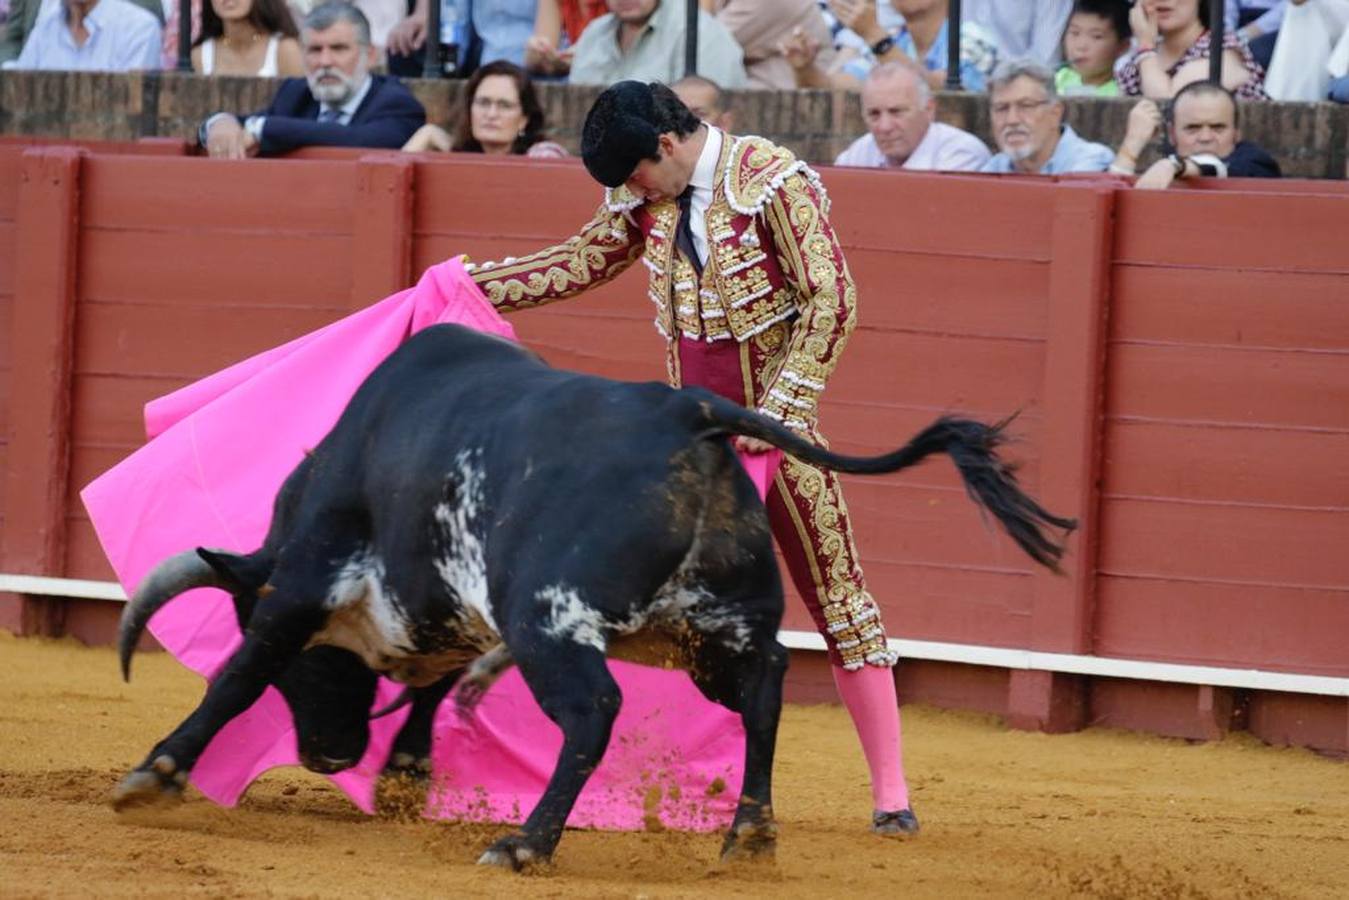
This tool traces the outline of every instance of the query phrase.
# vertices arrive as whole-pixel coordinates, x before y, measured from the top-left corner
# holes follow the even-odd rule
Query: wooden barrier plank
[[[26,147],[21,145],[0,146],[0,222],[11,222],[15,221],[18,204],[21,164],[22,157]]]
[[[68,148],[44,148],[25,151],[19,176],[15,289],[10,325],[11,359],[8,418],[11,440],[7,448],[4,532],[0,533],[0,561],[10,573],[61,574],[65,540],[64,504],[68,473],[72,328],[75,304],[81,152]]]
[[[830,218],[845,248],[876,248],[956,256],[955,248],[978,248],[977,256],[1046,261],[1051,215],[1049,200],[1052,185],[1029,182],[1009,183],[992,192],[986,179],[875,177],[875,173],[833,168],[823,176],[834,207]],[[583,170],[574,166],[503,165],[487,167],[470,160],[418,162],[414,236],[421,242],[430,237],[467,239],[515,236],[524,240],[524,249],[537,249],[576,232],[598,208],[604,195]],[[978,217],[950,217],[954,209],[979,209]],[[550,197],[550,203],[537,203],[540,196]]]
[[[17,229],[14,221],[0,221],[0,297],[7,299],[13,295],[16,264],[17,242]],[[9,322],[8,317],[0,321]]]
[[[314,235],[351,234],[355,161],[325,162],[256,159],[233,161],[192,158],[161,158],[94,154],[89,161],[81,212],[89,228],[179,232],[185,229],[236,230],[262,234],[296,233]],[[154,196],[154,203],[146,203],[147,196]]]
[[[351,272],[346,260],[353,250],[350,236],[185,231],[148,233],[124,230],[93,229],[84,231],[80,260],[80,299],[102,302],[181,304],[234,307],[331,305],[335,308],[346,308],[349,302]]]
[[[950,640],[957,635],[961,641],[994,646],[1024,647],[1029,639],[1030,612],[1033,586],[1029,575],[978,571],[871,560],[866,564],[869,586],[882,609],[889,636],[923,640]]]
[[[190,382],[191,378],[108,375],[74,375],[72,391],[75,399],[70,428],[72,440],[78,445],[89,444],[120,446],[139,446],[145,439],[143,413],[144,405],[151,400],[180,388]]]
[[[103,581],[116,581],[116,578],[92,527],[87,521],[68,520],[68,539],[63,566],[68,577]]]
[[[202,376],[331,323],[347,312],[340,307],[228,308],[200,305],[185,306],[81,303],[76,331],[77,374],[116,373],[120,376],[159,376],[186,379]]]
[[[1112,461],[1105,478],[1104,491],[1112,496],[1165,497],[1196,501],[1235,501],[1250,504],[1313,507],[1335,506],[1349,508],[1349,432],[1235,428],[1186,423],[1114,421],[1105,436],[1105,456]]]
[[[835,395],[856,401],[877,403],[919,401],[954,411],[972,407],[1000,409],[1003,416],[1036,405],[1041,393],[1043,365],[1043,343],[1035,341],[921,335],[899,332],[883,334],[863,331],[855,334],[829,384],[827,396]]]
[[[1048,260],[1054,185],[1031,181],[1000,183],[994,190],[989,179],[909,173],[884,173],[885,177],[860,169],[832,168],[823,172],[823,180],[833,204],[831,221],[844,248],[883,248],[948,255],[982,256],[1011,259]],[[951,215],[954,210],[978,210],[976,215]]]
[[[1344,635],[1349,633],[1349,604],[1345,603],[1343,590],[1173,581],[1103,575],[1100,580],[1097,625],[1097,652],[1103,655],[1349,677],[1349,659],[1344,652]]]
[[[1102,528],[1110,534],[1110,541],[1101,548],[1100,570],[1111,574],[1192,579],[1216,582],[1252,582],[1271,586],[1294,585],[1349,591],[1349,555],[1343,551],[1349,544],[1349,518],[1342,508],[1313,510],[1250,506],[1242,504],[1189,503],[1164,499],[1104,498],[1102,505]]]
[[[1012,572],[1031,572],[1033,564],[1001,529],[987,520],[952,476],[952,484],[940,486],[887,481],[861,486],[851,482],[844,487],[857,539],[864,552],[912,564],[990,568]]]
[[[1342,197],[1312,195],[1121,191],[1117,207],[1119,237],[1115,247],[1115,263],[1249,270],[1265,269],[1280,272],[1306,272],[1349,273],[1349,254],[1345,253],[1344,236],[1349,230],[1349,206]]]
[[[105,444],[94,444],[73,438],[69,479],[71,489],[66,497],[65,514],[69,521],[89,522],[89,518],[78,493],[87,485],[140,447],[141,443],[119,445]]]
[[[411,283],[412,208],[414,167],[411,159],[391,154],[371,154],[360,158],[355,171],[355,201],[353,205],[353,247],[359,250],[351,255],[352,272],[349,305],[352,309],[360,309],[383,297],[405,288]]]
[[[1044,338],[1046,323],[1045,299],[1049,289],[1049,266],[1036,261],[957,258],[947,255],[913,253],[900,251],[848,250],[849,267],[858,289],[858,322],[861,329],[922,331],[932,333]]]
[[[1112,346],[1107,381],[1109,415],[1114,418],[1135,418],[1274,426],[1294,426],[1342,430],[1349,429],[1349,353],[1331,353],[1170,345],[1137,345],[1117,342]]]
[[[1116,265],[1114,269],[1113,297],[1110,332],[1111,340],[1145,341],[1295,349],[1345,350],[1349,342],[1349,280],[1343,274],[1275,272]]]

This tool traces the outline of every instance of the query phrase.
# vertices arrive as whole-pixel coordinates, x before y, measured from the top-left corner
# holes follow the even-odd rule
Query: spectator
[[[1244,177],[1277,178],[1282,176],[1278,163],[1264,150],[1251,142],[1240,140],[1239,111],[1236,96],[1229,90],[1210,82],[1190,83],[1178,92],[1172,104],[1168,135],[1174,153],[1152,165],[1135,183],[1135,187],[1143,189],[1166,189],[1178,178],[1211,177]]]
[[[1130,12],[1130,23],[1135,39],[1135,48],[1119,71],[1118,79],[1127,96],[1141,95],[1156,100],[1169,99],[1188,83],[1208,79],[1210,51],[1209,5],[1198,0],[1137,0]],[[1227,33],[1224,38],[1222,73],[1223,85],[1234,90],[1241,99],[1266,99],[1263,87],[1263,70],[1253,57],[1248,46],[1235,34]]]
[[[515,154],[536,158],[560,158],[568,155],[565,149],[546,138],[545,115],[529,76],[522,68],[504,60],[498,60],[478,68],[470,78],[463,94],[464,100],[454,117],[453,134],[434,124],[423,125],[403,147],[404,151],[452,151],[501,155]]]
[[[874,0],[829,0],[830,9],[839,22],[859,37],[867,47],[862,53],[844,62],[836,72],[826,72],[816,60],[820,44],[803,34],[795,34],[783,50],[795,71],[798,86],[858,90],[871,68],[879,62],[916,61],[925,72],[930,88],[939,89],[945,84],[948,53],[947,0],[890,0],[890,6],[904,18],[896,29],[888,30],[881,24]],[[960,40],[961,52],[960,79],[964,90],[982,91],[997,61],[997,51],[995,39],[980,24],[962,21]]]
[[[1060,62],[1061,39],[1073,0],[969,0],[965,1],[961,18],[981,24],[992,35],[996,43],[998,56],[1002,59],[1032,59],[1051,69]]]
[[[284,0],[210,0],[203,6],[201,30],[191,53],[193,70],[204,75],[232,75],[266,77],[303,75],[304,70],[297,29]]]
[[[1267,70],[1270,64],[1276,40],[1288,8],[1288,0],[1227,0],[1224,10],[1225,32],[1238,34],[1250,47],[1252,54],[1260,65]],[[1306,0],[1295,0],[1295,4],[1302,4]]]
[[[109,71],[120,72],[158,68],[162,33],[159,20],[144,9],[126,0],[61,0],[36,20],[13,67],[18,69],[39,70]]]
[[[820,11],[818,0],[704,0],[704,7],[715,13],[717,20],[727,28],[743,50],[749,88],[791,90],[796,87],[795,74],[781,48],[796,29],[809,36],[821,47],[817,63],[827,69],[833,65],[835,52],[829,27]]]
[[[869,72],[861,93],[862,111],[869,131],[836,157],[835,165],[916,170],[957,171],[977,171],[991,158],[988,148],[975,136],[954,127],[934,121],[936,101],[923,75],[910,63],[880,63]]]
[[[672,83],[684,74],[685,6],[682,0],[607,0],[609,13],[593,21],[587,26],[575,48],[570,78],[572,83],[608,85],[623,80]],[[709,14],[699,10],[697,72],[725,88],[742,88],[746,82],[742,50],[724,26]]]
[[[258,155],[278,155],[304,146],[401,147],[425,121],[424,108],[396,78],[369,74],[376,60],[366,17],[355,7],[341,0],[328,0],[306,15],[301,36],[307,77],[285,79],[268,109],[241,120],[230,113],[216,113],[199,128],[199,139],[212,157],[236,159]]]
[[[1119,96],[1120,90],[1114,72],[1116,61],[1128,50],[1131,33],[1128,18],[1128,9],[1125,0],[1078,0],[1074,4],[1063,39],[1065,63],[1056,73],[1056,89],[1061,96],[1080,94],[1099,96]]]
[[[1271,59],[1261,62],[1265,67],[1265,91],[1272,100],[1316,102],[1328,97],[1334,69],[1333,60],[1337,46],[1349,23],[1349,0],[1297,0],[1288,10],[1275,41]]]
[[[584,29],[589,23],[607,12],[606,0],[539,0],[533,33],[526,43],[525,66],[530,72],[541,76],[564,77],[570,73],[573,49]]]
[[[985,172],[1032,174],[1059,174],[1071,172],[1099,172],[1107,169],[1114,156],[1109,147],[1084,140],[1063,122],[1064,106],[1055,93],[1053,72],[1032,60],[1020,60],[1000,65],[991,82],[990,93],[991,126],[1000,151],[981,168]]]
[[[1330,78],[1328,93],[1329,99],[1339,103],[1349,104],[1349,29],[1346,29],[1333,49],[1327,64],[1327,68]]]
[[[682,78],[670,86],[681,102],[697,117],[704,123],[728,132],[734,129],[734,114],[730,107],[726,93],[713,81],[696,75],[692,75]]]
[[[0,26],[0,64],[4,64],[6,68],[13,68],[29,36],[36,26],[39,17],[46,18],[48,13],[56,9],[60,4],[51,0],[10,0],[8,17]],[[136,5],[151,13],[159,24],[163,22],[163,7],[160,0],[130,0]]]
[[[534,28],[537,0],[441,0],[442,41],[450,43],[447,33],[457,22],[467,26],[457,61],[466,71],[496,60],[506,60],[523,67],[525,61],[525,49]],[[392,73],[407,76],[421,76],[429,0],[416,0],[413,11],[390,31],[388,37],[389,68]]]

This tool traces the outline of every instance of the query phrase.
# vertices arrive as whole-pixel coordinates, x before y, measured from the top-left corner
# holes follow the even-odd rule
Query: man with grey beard
[[[305,146],[339,146],[399,149],[425,121],[425,112],[419,101],[395,78],[369,73],[377,58],[366,17],[354,6],[340,0],[331,0],[314,8],[304,19],[301,36],[307,77],[285,79],[268,109],[241,119],[229,113],[216,113],[199,128],[199,140],[211,157],[233,159],[281,154]]]
[[[1056,92],[1053,71],[1033,60],[1023,59],[1002,64],[996,69],[990,82],[990,115],[992,132],[1000,152],[991,157],[982,167],[982,172],[1029,174],[1052,174],[1105,171],[1114,159],[1114,153],[1109,147],[1084,140],[1063,122],[1064,107]]]

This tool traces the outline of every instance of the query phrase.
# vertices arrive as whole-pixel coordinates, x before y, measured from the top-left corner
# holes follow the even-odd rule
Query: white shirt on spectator
[[[672,84],[684,75],[686,4],[672,0],[662,0],[627,53],[621,52],[618,44],[619,22],[612,13],[599,16],[586,26],[575,47],[570,76],[570,83],[608,85],[627,79]],[[729,31],[709,13],[699,11],[697,73],[724,88],[743,88],[747,79],[743,63],[743,51]]]
[[[89,35],[83,46],[76,46],[68,25],[64,6],[58,3],[43,8],[13,68],[43,70],[105,71],[117,72],[158,68],[162,28],[152,13],[126,0],[100,0],[84,18],[84,26]]]
[[[1053,69],[1061,59],[1061,42],[1073,4],[1072,0],[966,0],[962,7],[962,21],[977,22],[992,32],[997,42],[1000,59],[1009,60],[1029,57]],[[1198,0],[1205,4],[1209,0]]]
[[[969,133],[941,122],[933,122],[922,139],[905,162],[897,168],[915,171],[978,171],[991,157],[991,153],[981,140]],[[896,168],[881,150],[872,134],[867,133],[855,141],[836,158],[834,165],[875,168]]]

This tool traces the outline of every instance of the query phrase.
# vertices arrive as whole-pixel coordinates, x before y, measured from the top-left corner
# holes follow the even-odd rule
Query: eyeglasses
[[[472,105],[475,109],[485,112],[495,110],[501,113],[509,113],[517,111],[521,108],[519,103],[508,100],[496,99],[485,97],[478,97],[473,100]]]
[[[989,107],[993,117],[1004,117],[1014,108],[1024,116],[1029,116],[1035,113],[1038,109],[1051,103],[1049,99],[1037,100],[1024,99],[1011,103],[1006,102],[994,103]]]

